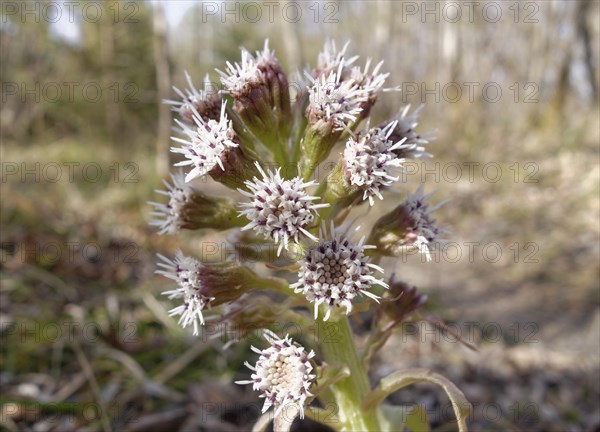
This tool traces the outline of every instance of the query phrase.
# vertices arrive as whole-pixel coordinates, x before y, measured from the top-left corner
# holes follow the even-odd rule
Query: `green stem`
[[[305,297],[300,293],[295,293],[294,290],[289,287],[289,282],[282,278],[272,277],[258,278],[251,286],[258,291],[270,290],[284,294],[290,297],[300,298],[305,300]],[[308,307],[311,305],[307,303]]]
[[[300,177],[306,182],[310,181],[313,174],[318,164],[314,163],[311,161],[302,160],[300,164]]]
[[[342,379],[331,386],[338,408],[338,416],[343,425],[341,430],[354,431],[377,431],[381,430],[378,419],[376,407],[366,411],[361,406],[362,400],[371,390],[370,384],[366,369],[357,352],[349,322],[347,316],[340,316],[337,321],[329,322],[317,321],[318,334],[326,362],[333,367],[344,366],[350,370],[350,375],[346,378]]]
[[[278,138],[278,142],[275,143],[274,148],[274,157],[279,166],[283,168],[283,174],[285,175],[289,169],[288,162],[288,158],[287,141],[279,142],[279,136]]]

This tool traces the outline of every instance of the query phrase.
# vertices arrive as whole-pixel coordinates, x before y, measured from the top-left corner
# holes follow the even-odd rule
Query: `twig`
[[[105,432],[111,432],[110,420],[107,415],[107,411],[103,403],[97,382],[90,364],[82,350],[78,340],[74,340],[73,347],[83,372],[89,383],[96,402],[100,407],[100,417],[102,428]]]
[[[154,381],[162,384],[171,379],[186,367],[195,359],[208,348],[212,346],[203,341],[199,341],[189,349],[182,355],[178,357],[175,361],[170,363],[163,369],[154,376]]]

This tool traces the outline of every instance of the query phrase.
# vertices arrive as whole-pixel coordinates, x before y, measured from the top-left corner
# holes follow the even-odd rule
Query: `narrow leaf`
[[[381,380],[377,387],[366,396],[363,402],[364,409],[369,410],[380,404],[386,397],[400,389],[415,383],[424,382],[432,383],[442,387],[447,394],[452,404],[460,432],[467,432],[467,427],[466,420],[471,412],[471,405],[466,399],[464,395],[454,384],[444,377],[427,369],[418,368],[395,372]]]

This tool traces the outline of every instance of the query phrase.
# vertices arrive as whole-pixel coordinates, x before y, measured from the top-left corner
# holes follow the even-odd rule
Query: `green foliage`
[[[157,111],[155,75],[152,54],[152,26],[150,6],[144,2],[107,2],[94,2],[103,9],[99,20],[81,19],[84,3],[76,5],[73,16],[81,18],[76,21],[80,36],[76,41],[68,41],[59,37],[47,21],[36,19],[32,14],[22,21],[9,15],[10,29],[2,34],[2,61],[1,72],[3,85],[17,85],[17,94],[8,95],[2,111],[14,121],[3,124],[3,136],[28,141],[34,137],[41,137],[45,140],[71,135],[83,137],[106,137],[121,146],[132,141],[141,132],[154,130]],[[127,21],[127,11],[133,12]]]

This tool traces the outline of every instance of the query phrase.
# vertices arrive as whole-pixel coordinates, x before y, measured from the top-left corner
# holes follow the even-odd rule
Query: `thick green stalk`
[[[337,416],[343,424],[341,430],[352,431],[377,431],[381,430],[378,419],[376,407],[367,411],[361,407],[362,399],[368,394],[371,389],[366,369],[357,352],[349,322],[346,316],[340,315],[336,321],[325,322],[317,321],[318,335],[326,362],[333,367],[344,366],[350,370],[350,375],[332,385],[330,389],[334,395],[338,408]]]

